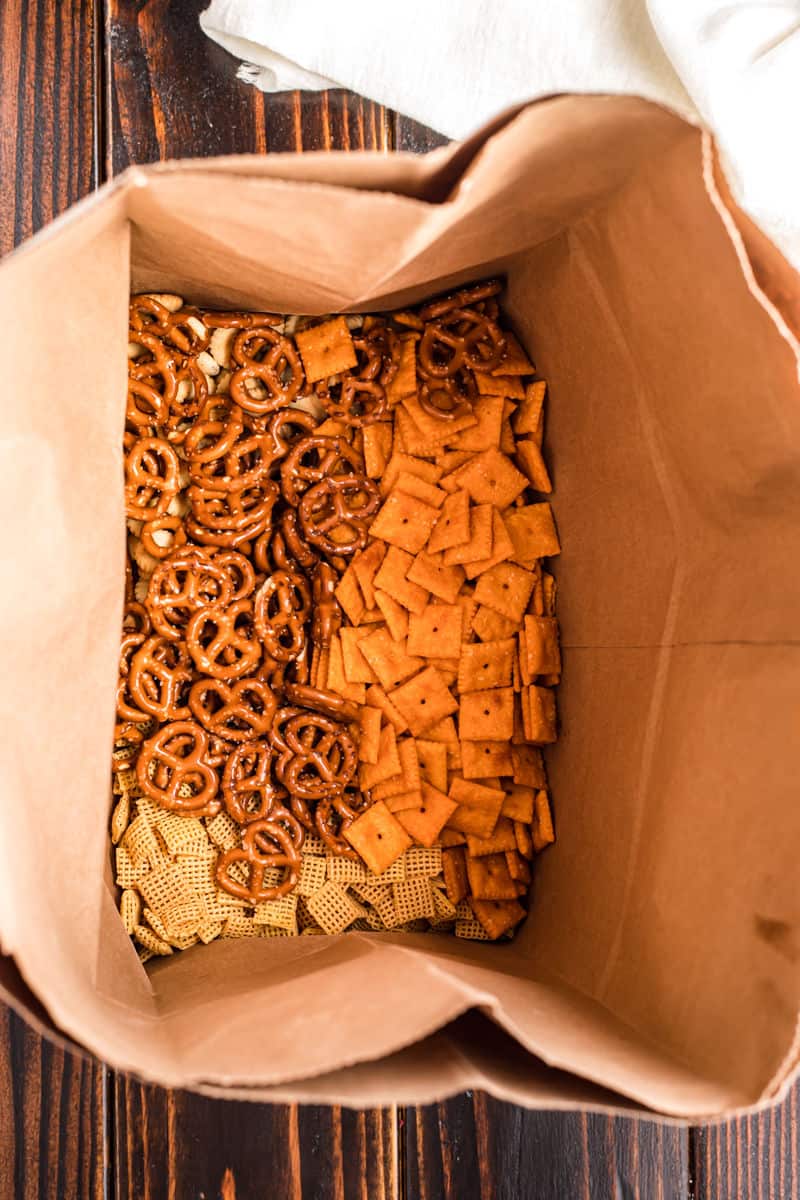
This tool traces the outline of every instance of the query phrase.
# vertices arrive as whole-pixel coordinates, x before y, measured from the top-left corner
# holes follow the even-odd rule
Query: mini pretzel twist
[[[219,492],[195,485],[188,487],[188,498],[191,505],[191,514],[186,521],[186,531],[192,539],[204,545],[235,548],[270,531],[274,505],[278,496],[278,487],[272,480],[262,479],[259,483],[236,491]]]
[[[342,725],[321,713],[301,712],[287,720],[281,733],[287,749],[276,762],[276,773],[290,794],[309,800],[317,800],[341,791],[352,778],[357,766],[356,748],[351,736]]]
[[[255,621],[256,631],[268,655],[278,663],[289,662],[298,656],[306,643],[305,624],[311,608],[311,594],[307,579],[300,572],[284,570],[274,572],[266,579],[255,598]]]
[[[203,608],[193,614],[186,629],[186,643],[188,650],[198,669],[205,674],[224,681],[237,679],[250,673],[257,667],[261,659],[261,647],[254,634],[251,601],[243,600],[225,607],[219,605]]]
[[[338,633],[342,623],[342,611],[335,594],[338,583],[338,575],[328,563],[321,562],[315,567],[312,578],[311,640],[315,646],[327,648]]]
[[[241,679],[230,684],[216,678],[204,678],[194,683],[189,693],[188,703],[194,717],[213,735],[231,742],[243,742],[267,735],[271,729],[277,705],[276,696],[264,680],[253,678]]]
[[[155,569],[151,577],[147,594],[147,604],[155,631],[174,641],[182,639],[193,614],[214,604],[225,605],[231,600],[232,581],[223,564],[216,563],[202,548],[186,546],[171,552]]]
[[[234,339],[231,351],[232,363],[238,364],[230,380],[230,393],[233,400],[247,412],[260,417],[292,403],[299,393],[304,380],[303,370],[299,355],[292,341],[268,326],[262,325],[241,330]],[[246,385],[253,380],[261,385],[260,395]]]
[[[134,653],[131,659],[128,677],[128,687],[131,697],[138,708],[164,722],[188,719],[191,714],[187,703],[188,687],[193,675],[191,662],[181,644],[156,634],[147,639]]]
[[[141,540],[145,551],[153,557],[160,560],[167,558],[174,550],[186,544],[187,538],[181,517],[166,514],[152,519],[144,523],[141,530]],[[167,539],[167,544],[163,545],[155,539],[157,534],[165,535]]]
[[[343,438],[311,435],[296,442],[281,464],[281,491],[290,505],[297,506],[301,496],[312,485],[328,478],[357,475],[361,468],[360,456]]]
[[[137,780],[143,792],[160,806],[185,815],[199,816],[215,816],[223,805],[217,797],[218,782],[216,773],[207,761],[208,737],[204,730],[193,721],[185,720],[165,724],[142,745],[136,765]]]
[[[280,898],[293,890],[298,882],[301,864],[301,852],[284,822],[274,819],[274,812],[270,817],[251,822],[244,830],[241,849],[233,848],[226,851],[219,858],[216,868],[216,879],[221,889],[253,904]],[[267,869],[284,868],[286,873],[280,884],[265,886],[264,877]],[[239,862],[247,864],[249,878],[246,884],[229,875],[230,867]]]
[[[374,515],[380,504],[380,495],[377,485],[364,475],[350,477],[325,479],[311,487],[303,496],[298,507],[298,515],[303,532],[308,542],[330,555],[350,556],[367,545],[369,518]]]
[[[253,740],[239,744],[229,756],[223,774],[223,797],[226,809],[232,819],[243,825],[264,819],[285,796],[285,791],[272,781],[271,771],[273,752],[268,742]]]
[[[165,514],[169,505],[179,491],[179,462],[175,451],[165,440],[155,437],[142,437],[135,441],[127,454],[125,462],[125,487],[126,513],[131,518],[146,521]]]

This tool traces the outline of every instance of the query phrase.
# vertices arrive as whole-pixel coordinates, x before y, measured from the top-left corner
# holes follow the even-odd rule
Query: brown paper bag
[[[734,221],[716,191],[709,139],[665,111],[630,98],[564,97],[533,105],[467,145],[428,156],[316,155],[221,159],[132,169],[30,242],[0,268],[0,319],[10,360],[3,384],[0,481],[4,531],[0,935],[22,978],[6,963],[5,986],[24,1005],[27,984],[61,1030],[116,1066],[162,1082],[250,1096],[364,1102],[431,1099],[471,1086],[530,1105],[642,1105],[672,1116],[713,1115],[778,1094],[794,1067],[800,990],[800,724],[800,405],[797,338],[756,284]],[[511,945],[465,944],[445,936],[363,935],[211,944],[142,969],[114,908],[108,863],[108,774],[123,588],[122,440],[126,361],[126,307],[130,288],[178,291],[194,302],[311,313],[398,305],[495,271],[508,274],[508,311],[552,389],[547,432],[563,551],[558,567],[564,640],[563,737],[549,758],[560,839],[538,868],[531,916]]]

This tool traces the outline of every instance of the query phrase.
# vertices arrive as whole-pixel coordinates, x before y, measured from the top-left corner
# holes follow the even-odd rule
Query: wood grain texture
[[[170,1200],[174,1197],[220,1197],[224,1200],[310,1200],[394,1200],[398,1197],[396,1115],[392,1109],[354,1112],[337,1108],[295,1107],[212,1100],[182,1091],[165,1091],[119,1075],[115,1082],[115,1142],[114,1171],[117,1200]]]
[[[266,95],[235,78],[238,62],[204,35],[196,19],[208,0],[108,0],[106,22],[106,122],[110,135],[106,149],[107,172],[111,176],[130,164],[169,158],[252,152],[297,151],[312,149],[389,149],[394,138],[391,116],[378,105],[343,91]]]
[[[0,208],[0,255],[6,252],[94,187],[99,182],[94,101],[97,52],[95,0],[2,0],[0,7],[0,186],[3,202]]]
[[[408,1110],[405,1144],[406,1195],[415,1200],[568,1200],[687,1200],[689,1193],[689,1133],[649,1123],[582,1114],[534,1113],[492,1099],[481,1093],[467,1093],[444,1103]]]
[[[438,132],[412,119],[401,114],[394,114],[393,128],[394,132],[394,148],[398,150],[416,153],[424,153],[447,144],[449,139]]]
[[[33,1032],[10,1010],[0,1005],[0,1196],[9,1200],[40,1200],[44,1197],[59,1200],[74,1197],[103,1200],[110,1182],[106,1136],[106,1098],[109,1072],[102,1065],[90,1059],[67,1054]]]
[[[798,1123],[798,1109],[800,1105],[800,1087],[796,1086],[781,1106],[764,1113],[697,1129],[694,1133],[694,1156],[695,1200],[798,1200],[800,1196],[800,1171],[797,1166],[800,1155],[800,1127]]]

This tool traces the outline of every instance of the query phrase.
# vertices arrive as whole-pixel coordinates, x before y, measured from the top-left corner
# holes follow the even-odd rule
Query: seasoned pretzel
[[[232,362],[239,365],[230,379],[230,395],[247,413],[262,416],[288,406],[298,395],[304,381],[302,363],[293,342],[267,325],[243,329],[235,336],[231,350]],[[260,396],[247,388],[248,381],[256,381],[260,386]]]
[[[281,464],[281,489],[285,498],[291,505],[296,506],[304,492],[314,484],[329,478],[357,475],[361,469],[361,460],[359,455],[343,438],[311,435],[296,442]]]
[[[418,374],[418,395],[420,406],[431,415],[443,418],[454,418],[470,411],[470,406],[477,396],[477,387],[473,373],[462,366],[452,377],[436,378],[425,374],[420,367]]]
[[[215,815],[222,809],[222,802],[217,798],[218,782],[216,773],[207,761],[208,737],[204,730],[193,721],[183,720],[165,724],[151,737],[143,743],[136,765],[137,780],[143,792],[161,806],[176,812],[197,817]]]
[[[229,576],[231,583],[231,590],[229,598],[230,603],[249,598],[255,589],[255,573],[252,565],[248,558],[244,555],[234,550],[221,549],[213,552],[213,560],[216,565],[222,566]]]
[[[131,330],[130,339],[141,347],[144,353],[129,361],[128,370],[129,379],[146,383],[161,395],[165,404],[170,407],[175,401],[178,389],[178,374],[179,368],[174,350],[165,346],[160,337],[144,330]]]
[[[131,659],[136,652],[146,640],[146,631],[135,631],[124,634],[120,647],[119,670],[117,689],[116,711],[120,721],[128,725],[138,725],[145,724],[151,720],[150,714],[137,706],[129,691],[128,685]]]
[[[495,279],[471,285],[445,296],[427,303],[418,309],[419,318],[424,322],[438,319],[455,309],[461,309],[475,305],[493,298],[501,292],[503,284],[501,280]]]
[[[298,514],[302,530],[308,542],[330,555],[350,556],[367,545],[369,520],[377,511],[381,499],[377,485],[364,475],[350,477],[325,479],[311,487],[303,496],[298,507]]]
[[[260,678],[247,678],[238,680],[231,684],[215,678],[204,678],[194,683],[189,693],[188,703],[193,715],[211,734],[231,742],[243,742],[267,735],[272,727],[277,705],[277,700],[271,688]]]
[[[268,420],[266,429],[272,441],[273,460],[276,461],[284,457],[304,437],[308,436],[317,426],[318,422],[312,414],[300,408],[284,408],[274,413]]]
[[[123,633],[135,632],[147,635],[151,629],[151,621],[145,606],[133,600],[126,600],[123,612]]]
[[[239,744],[230,755],[224,768],[222,790],[226,809],[232,819],[243,825],[264,819],[285,796],[285,790],[272,782],[271,771],[273,753],[268,741],[251,740]]]
[[[191,715],[187,700],[188,687],[193,674],[191,661],[181,645],[156,633],[147,639],[132,655],[128,677],[128,689],[136,707],[164,722],[188,719]]]
[[[359,720],[360,706],[328,690],[297,683],[286,683],[283,690],[286,699],[291,705],[317,712],[338,721],[354,722]]]
[[[128,381],[128,388],[126,410],[126,420],[140,433],[154,433],[157,427],[168,419],[170,408],[169,403],[161,393],[145,380],[131,377]]]
[[[256,631],[268,655],[278,663],[289,662],[300,654],[305,644],[305,623],[311,607],[311,594],[308,582],[305,576],[295,571],[277,571],[268,576],[256,595],[255,604],[255,621]]]
[[[213,604],[225,605],[230,601],[232,587],[231,578],[224,565],[215,562],[202,548],[185,546],[173,551],[159,563],[150,579],[147,595],[147,605],[155,631],[172,640],[183,639],[191,616]]]
[[[186,544],[187,538],[181,517],[165,514],[148,521],[143,524],[140,535],[142,544],[146,552],[155,558],[161,560],[166,558],[175,550]],[[167,545],[163,545],[155,539],[159,533],[168,535],[170,539]]]
[[[238,679],[254,670],[261,660],[261,647],[254,636],[252,603],[244,599],[226,607],[219,605],[202,608],[190,618],[186,631],[187,648],[198,669],[205,674],[224,681]]]
[[[300,530],[296,510],[288,509],[281,515],[280,526],[285,548],[299,567],[307,570],[313,567],[318,561],[317,556],[304,539]]]
[[[315,567],[312,578],[311,640],[315,646],[327,648],[338,633],[342,623],[342,611],[335,594],[338,583],[338,575],[328,563],[321,562]]]
[[[276,773],[291,795],[297,795],[304,799],[317,800],[341,791],[354,775],[357,764],[356,748],[351,736],[341,724],[320,713],[302,712],[287,721],[282,732],[287,749],[276,762]]]
[[[298,882],[301,863],[301,853],[284,824],[271,818],[263,818],[247,825],[243,833],[242,848],[233,848],[226,851],[219,858],[216,868],[216,878],[220,888],[252,904],[277,899],[291,892]],[[264,885],[264,876],[267,870],[274,867],[285,868],[286,874],[282,882],[276,885]],[[245,863],[248,867],[248,883],[244,884],[238,879],[230,876],[229,869],[236,863]]]
[[[189,456],[188,465],[189,473],[194,483],[216,493],[239,492],[266,481],[273,459],[269,434],[254,433],[232,422],[225,426],[219,422],[207,422],[200,428],[204,436],[193,456]],[[207,437],[216,437],[217,441],[202,445]],[[232,427],[236,434],[232,441],[229,437]]]
[[[276,326],[282,324],[284,318],[278,314],[262,312],[212,311],[204,311],[203,320],[207,327],[212,328],[240,329],[251,329],[265,325],[271,325]]]
[[[188,536],[204,545],[235,548],[268,532],[271,526],[273,508],[278,495],[276,482],[263,478],[258,484],[236,491],[218,492],[195,485],[188,487],[188,498],[191,505],[191,514],[185,522]]]
[[[506,339],[496,322],[482,314],[470,309],[456,309],[427,325],[420,341],[418,349],[419,366],[422,373],[433,378],[446,378],[454,376],[464,365],[472,370],[491,371],[500,364],[506,349]]]
[[[314,818],[314,828],[324,842],[329,853],[352,860],[358,860],[359,856],[343,836],[345,830],[352,824],[364,806],[363,799],[357,807],[349,803],[345,793],[337,793],[319,801],[315,809]]]
[[[127,517],[147,521],[165,514],[169,505],[179,491],[179,462],[175,450],[163,439],[155,437],[142,437],[135,441],[126,455],[125,466],[125,495]]]

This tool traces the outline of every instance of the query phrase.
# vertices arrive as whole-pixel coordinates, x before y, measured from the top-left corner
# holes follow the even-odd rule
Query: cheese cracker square
[[[496,448],[488,448],[476,456],[464,467],[459,470],[459,485],[467,490],[475,504],[491,504],[496,507],[503,509],[511,505],[524,490],[527,483],[525,476],[517,469],[508,457]]]
[[[511,744],[507,741],[483,740],[465,741],[460,742],[461,750],[462,772],[465,779],[481,779],[490,776],[512,776],[513,764],[511,753]]]
[[[383,505],[375,517],[370,528],[371,535],[412,554],[417,554],[425,545],[438,517],[438,509],[413,495],[394,489],[387,497]]]
[[[510,686],[512,682],[512,667],[517,641],[512,637],[499,640],[465,644],[461,649],[458,676],[458,690],[462,693]]]
[[[423,734],[442,719],[458,710],[458,703],[450,692],[438,671],[433,667],[429,667],[417,675],[389,693],[390,699],[407,723],[410,730],[415,737]]]
[[[458,658],[462,648],[462,607],[457,604],[447,604],[429,603],[421,614],[411,614],[409,620],[408,649],[409,654],[438,658]]]
[[[442,506],[438,519],[429,537],[428,550],[431,554],[440,552],[469,541],[470,535],[470,504],[469,493],[460,489],[448,495]]]
[[[423,658],[408,654],[405,641],[394,641],[386,628],[381,625],[360,642],[360,651],[384,689],[390,691],[415,674],[425,665]]]
[[[420,788],[422,801],[419,807],[398,813],[397,818],[409,834],[420,844],[431,848],[437,840],[444,826],[457,808],[457,803],[440,790],[432,786],[427,780],[423,780]]]
[[[295,333],[295,341],[302,360],[307,381],[311,383],[348,370],[357,365],[357,355],[351,334],[344,316],[340,316]]]
[[[520,625],[534,586],[535,579],[532,573],[513,563],[503,562],[484,572],[478,579],[475,589],[474,597],[477,603],[487,606]]]
[[[407,578],[408,571],[414,561],[412,555],[396,546],[390,546],[374,580],[374,586],[388,594],[405,608],[412,612],[423,612],[430,593],[423,587]]]
[[[408,580],[424,588],[431,594],[449,603],[453,603],[458,594],[464,579],[462,567],[455,565],[447,565],[443,560],[443,555],[432,555],[422,550],[416,556],[408,571]]]
[[[343,831],[346,839],[362,858],[372,872],[382,875],[412,844],[411,839],[396,817],[392,815],[382,801],[378,801],[357,818],[352,824]]]
[[[461,696],[459,712],[459,733],[461,741],[472,740],[498,740],[511,739],[513,732],[514,691],[511,687],[469,692]]]
[[[499,818],[504,798],[504,792],[500,789],[492,788],[464,779],[454,778],[451,783],[448,797],[459,805],[447,821],[448,826],[464,833],[484,837],[490,837]]]

